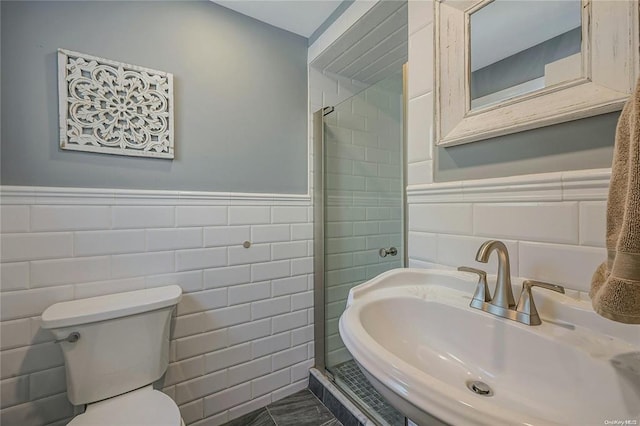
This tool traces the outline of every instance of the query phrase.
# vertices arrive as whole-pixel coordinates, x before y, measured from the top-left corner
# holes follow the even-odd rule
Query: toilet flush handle
[[[79,332],[71,332],[66,338],[60,339],[55,340],[55,343],[59,343],[64,342],[73,343],[77,342],[80,338],[81,337]]]

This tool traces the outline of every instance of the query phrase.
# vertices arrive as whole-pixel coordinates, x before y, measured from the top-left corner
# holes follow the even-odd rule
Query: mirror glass
[[[581,46],[582,42],[581,19],[581,0],[553,0],[549,1],[527,0],[494,0],[470,15],[470,83],[471,110],[483,108],[554,85],[582,77],[582,65]]]

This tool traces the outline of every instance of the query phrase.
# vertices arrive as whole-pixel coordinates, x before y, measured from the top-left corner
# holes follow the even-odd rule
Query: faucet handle
[[[483,302],[490,302],[491,298],[486,279],[487,275],[485,271],[470,267],[465,266],[461,266],[457,268],[458,271],[474,273],[478,275],[479,278],[477,287],[472,300]]]
[[[516,309],[517,312],[525,316],[523,323],[524,322],[530,325],[540,325],[541,321],[538,314],[531,291],[532,287],[538,287],[564,294],[565,292],[564,287],[557,285],[542,282],[533,280],[525,280],[523,283],[521,292]]]
[[[532,280],[525,280],[523,283],[523,291],[525,288],[529,290],[533,287],[539,287],[558,292],[564,294],[565,290],[563,286]]]

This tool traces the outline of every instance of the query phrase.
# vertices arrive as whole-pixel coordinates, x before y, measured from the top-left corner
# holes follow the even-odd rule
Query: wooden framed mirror
[[[436,0],[435,5],[435,134],[437,146],[449,146],[462,144],[619,110],[633,89],[640,70],[638,54],[639,37],[637,0]]]

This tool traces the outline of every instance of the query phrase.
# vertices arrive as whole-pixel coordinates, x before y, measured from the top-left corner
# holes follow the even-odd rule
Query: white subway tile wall
[[[433,67],[433,33],[434,29],[433,20],[433,2],[428,0],[409,1],[408,8],[408,73],[407,92],[408,101],[407,122],[407,181],[408,185],[424,184],[433,182]]]
[[[179,284],[185,292],[172,322],[171,360],[166,376],[156,384],[176,400],[187,424],[220,424],[306,387],[308,370],[313,363],[312,305],[313,301],[312,220],[309,201],[274,201],[275,197],[254,201],[226,199],[185,206],[178,196],[163,198],[165,205],[126,205],[126,199],[105,199],[82,206],[82,196],[75,195],[72,206],[25,203],[23,198],[3,197],[1,211],[1,357],[1,423],[9,425],[40,425],[67,419],[75,413],[66,397],[64,364],[59,347],[53,343],[53,336],[40,328],[39,317],[45,308],[56,302],[172,284]],[[247,239],[254,244],[246,250],[242,245]]]
[[[348,292],[351,288],[384,271],[401,266],[401,256],[381,258],[378,253],[379,248],[394,246],[402,249],[401,195],[403,190],[401,161],[402,151],[402,97],[400,92],[386,86],[387,82],[365,88],[363,84],[346,81],[331,74],[318,72],[312,68],[310,72],[310,85],[318,90],[311,90],[311,104],[318,109],[322,106],[335,106],[335,111],[325,117],[325,128],[327,157],[326,192],[326,249],[325,267],[328,272],[325,277],[326,299],[334,307],[327,315],[326,331],[328,342],[327,365],[334,365],[351,358],[339,337],[337,319],[344,309]],[[312,299],[300,300],[301,306],[312,305]],[[278,245],[273,244],[271,249],[278,250]]]
[[[492,257],[487,265],[475,262],[475,254],[480,245],[488,239],[499,239],[505,242],[509,250],[512,275],[559,284],[566,288],[585,292],[589,291],[592,275],[598,265],[606,259],[605,240],[606,214],[606,192],[589,195],[586,200],[564,199],[566,191],[561,192],[564,201],[550,202],[545,195],[538,195],[539,202],[501,202],[487,203],[481,199],[486,196],[481,193],[470,194],[476,198],[467,203],[456,202],[458,198],[467,197],[462,185],[456,190],[450,189],[448,203],[439,192],[435,183],[430,195],[423,192],[415,196],[409,193],[409,252],[410,264],[417,267],[437,268],[442,266],[453,267],[464,265],[477,267],[496,274],[497,260]],[[524,182],[517,184],[512,182],[511,191],[517,193],[519,185],[524,191],[537,184]],[[504,178],[501,183],[495,181],[495,188],[486,187],[487,195],[499,187],[508,184],[510,178]],[[585,186],[590,184],[585,179]]]
[[[334,253],[343,252],[343,257],[351,259],[357,251],[364,250],[365,240],[361,238],[354,238],[354,222],[366,220],[366,208],[352,206],[361,204],[354,201],[359,199],[359,195],[366,195],[366,176],[378,176],[378,167],[376,163],[365,161],[367,148],[372,149],[378,144],[377,136],[372,138],[367,132],[354,131],[337,126],[337,113],[329,117],[334,125],[325,129],[328,137],[325,143],[327,152],[332,158],[327,163],[327,187],[333,189],[332,197],[326,199],[325,218],[325,234],[328,238],[325,249]],[[309,66],[309,119],[310,165],[313,165],[314,148],[313,137],[313,114],[324,107],[335,107],[368,87],[368,85],[358,81],[349,79]],[[328,331],[334,338],[337,333],[337,319],[345,307],[345,301],[341,300],[328,305],[327,316],[333,318],[326,324],[331,327]],[[308,327],[306,332],[298,333],[295,329],[291,335],[303,340],[314,332]],[[336,255],[329,255],[333,260],[326,265],[326,269],[336,269],[341,267],[335,259]],[[343,192],[335,188],[340,183],[337,176],[341,175],[345,187],[349,185],[351,189]],[[349,357],[343,348],[338,354],[337,360]],[[303,306],[313,304],[312,296],[305,302],[297,301]],[[342,201],[351,203],[351,207],[346,209],[340,206]],[[350,260],[343,265],[346,269],[354,263]],[[312,270],[312,264],[297,266]],[[356,111],[362,110],[362,105],[355,104]],[[311,166],[310,182],[313,182],[313,170]],[[362,205],[368,205],[366,196]],[[342,140],[344,144],[339,144],[337,140]]]
[[[606,223],[606,211],[607,201],[595,201],[593,202],[581,202],[579,208],[579,241],[580,245],[602,247],[606,245],[605,234],[602,230],[602,225]]]

